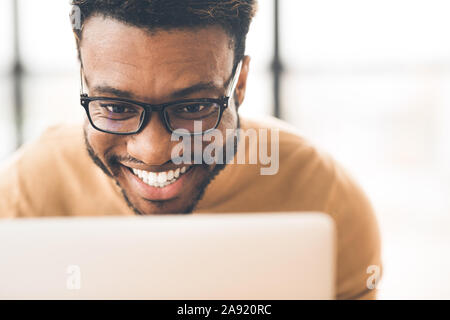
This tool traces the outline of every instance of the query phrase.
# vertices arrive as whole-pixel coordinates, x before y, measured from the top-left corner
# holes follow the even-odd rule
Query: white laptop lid
[[[333,221],[328,215],[317,213],[276,213],[272,214],[200,214],[196,215],[106,218],[55,218],[0,220],[0,299],[237,299],[334,299],[335,271],[335,233]]]

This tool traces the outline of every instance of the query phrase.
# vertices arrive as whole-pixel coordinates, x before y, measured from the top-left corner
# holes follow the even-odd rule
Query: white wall
[[[450,265],[450,226],[449,209],[450,137],[447,129],[450,124],[450,43],[448,39],[450,2],[442,0],[380,0],[376,1],[346,0],[316,0],[312,1],[282,0],[283,58],[288,70],[285,80],[284,96],[285,118],[300,128],[306,136],[331,153],[352,172],[368,193],[377,211],[382,229],[385,266],[385,276],[380,294],[380,298],[450,298],[450,279],[445,271]]]

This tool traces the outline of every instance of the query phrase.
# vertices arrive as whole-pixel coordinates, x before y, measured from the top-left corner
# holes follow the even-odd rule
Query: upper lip
[[[121,164],[124,166],[130,169],[133,169],[145,171],[158,173],[161,172],[167,172],[171,170],[176,171],[174,170],[181,169],[182,167],[186,167],[189,168],[190,166],[190,165],[172,166],[165,168],[160,168],[162,167],[156,168],[142,168],[134,166],[128,166],[124,164]]]

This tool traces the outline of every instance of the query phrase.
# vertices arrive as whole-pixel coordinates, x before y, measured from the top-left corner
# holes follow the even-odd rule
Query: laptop
[[[334,222],[328,215],[317,213],[266,213],[234,214],[203,214],[131,217],[73,218],[40,218],[8,220],[0,220],[0,299],[135,299],[204,300],[334,299],[336,259]]]

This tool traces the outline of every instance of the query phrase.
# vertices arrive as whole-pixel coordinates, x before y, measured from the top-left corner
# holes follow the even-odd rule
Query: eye
[[[136,110],[133,108],[125,105],[115,104],[109,104],[111,103],[102,105],[103,108],[112,113],[120,114],[125,113],[134,113]]]
[[[170,107],[165,110],[167,117],[173,121],[174,119],[183,120],[195,120],[204,119],[210,117],[217,117],[220,111],[220,107],[217,103],[213,102],[198,102],[187,102],[180,104],[174,105]]]
[[[190,113],[194,113],[203,111],[203,110],[207,107],[201,104],[191,104],[193,105],[189,105],[181,107],[177,110],[180,112]]]

